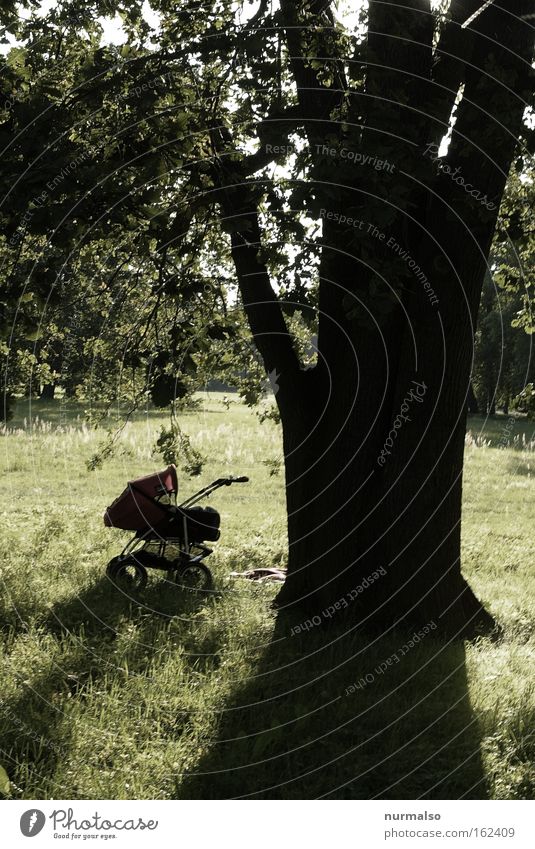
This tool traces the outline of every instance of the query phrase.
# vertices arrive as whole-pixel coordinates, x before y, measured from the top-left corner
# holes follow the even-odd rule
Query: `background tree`
[[[474,382],[482,411],[493,414],[498,403],[507,413],[510,405],[525,409],[535,375],[532,334],[534,325],[531,305],[534,281],[533,277],[535,241],[533,227],[534,184],[531,157],[519,154],[510,173],[501,207],[498,225],[490,256],[490,272],[486,275],[483,288],[475,349]]]

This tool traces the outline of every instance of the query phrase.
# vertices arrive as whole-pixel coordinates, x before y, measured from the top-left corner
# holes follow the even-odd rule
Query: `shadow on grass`
[[[466,430],[474,437],[488,442],[489,446],[522,450],[535,438],[535,423],[521,414],[510,416],[500,413],[491,417],[480,415],[468,415]]]
[[[35,426],[38,422],[45,423],[54,427],[81,427],[87,425],[89,410],[95,417],[106,409],[103,403],[89,401],[80,401],[70,398],[65,400],[60,397],[50,400],[37,398],[17,400],[13,416],[7,423],[7,428],[28,428],[31,422]],[[153,407],[136,410],[129,418],[132,422],[152,420],[158,421],[162,419],[162,409]],[[130,407],[126,406],[122,412],[117,412],[117,408],[104,417],[104,422],[108,425],[121,426]],[[202,402],[197,405],[181,411],[181,415],[187,415],[202,411]]]
[[[49,607],[49,611],[43,623],[47,630],[56,633],[62,633],[73,630],[83,624],[85,634],[97,633],[101,639],[106,632],[113,638],[119,621],[128,618],[136,621],[143,620],[168,620],[177,616],[190,615],[194,612],[206,601],[207,595],[186,592],[170,581],[159,576],[163,573],[158,572],[155,579],[151,579],[142,594],[130,596],[114,586],[106,575],[80,593]]]
[[[11,777],[20,788],[32,787],[30,798],[35,798],[36,788],[41,788],[39,798],[74,798],[79,794],[75,775],[69,787],[58,786],[54,779],[57,765],[68,760],[72,738],[76,731],[76,712],[86,697],[97,689],[110,691],[135,675],[144,676],[157,649],[160,632],[172,617],[191,616],[206,600],[205,596],[189,594],[165,580],[150,583],[141,597],[129,597],[119,592],[105,575],[78,594],[52,605],[28,634],[28,638],[42,648],[40,652],[32,646],[32,657],[40,658],[38,668],[30,672],[11,668],[7,662],[4,674],[14,676],[17,683],[16,698],[0,698],[0,753]],[[130,624],[137,626],[136,639],[130,648],[118,644]],[[19,628],[10,628],[12,637],[23,638],[24,624],[20,623]]]
[[[225,706],[210,749],[193,771],[176,784],[176,799],[254,798],[259,799],[354,799],[383,798],[429,799],[486,798],[478,729],[468,695],[463,641],[440,641],[431,634],[401,655],[412,634],[400,631],[378,636],[324,632],[316,627],[307,634],[290,636],[290,624],[279,614],[273,636],[254,677],[237,686],[234,698]]]
[[[508,474],[528,477],[532,477],[535,473],[535,458],[531,461],[524,461],[522,460],[517,462],[509,461],[507,468]]]

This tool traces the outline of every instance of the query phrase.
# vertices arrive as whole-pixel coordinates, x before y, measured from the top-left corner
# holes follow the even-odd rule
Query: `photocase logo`
[[[23,835],[27,837],[33,837],[40,833],[44,826],[46,821],[45,815],[41,810],[35,809],[30,809],[22,814],[20,821],[20,828]]]
[[[273,370],[269,372],[268,377],[269,385],[274,395],[276,395],[279,390],[279,384],[278,382],[280,375],[274,368]]]
[[[280,373],[273,369],[268,373],[266,378],[262,381],[261,385],[261,389],[264,394],[267,395],[271,392],[276,396],[279,390],[279,383]]]

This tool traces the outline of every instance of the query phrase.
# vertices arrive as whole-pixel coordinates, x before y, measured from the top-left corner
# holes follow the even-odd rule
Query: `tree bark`
[[[43,384],[40,394],[40,399],[43,400],[49,401],[54,399],[55,391],[55,383],[49,384]]]
[[[479,406],[477,398],[474,391],[472,382],[470,381],[469,387],[468,400],[468,414],[479,414]]]
[[[434,621],[444,632],[460,634],[477,624],[493,624],[461,576],[460,533],[464,437],[477,310],[499,207],[525,108],[533,44],[523,16],[529,12],[529,0],[512,0],[509,9],[490,5],[467,27],[460,27],[481,4],[455,2],[435,49],[430,4],[425,0],[405,0],[400,4],[370,0],[365,89],[348,89],[343,62],[333,46],[330,4],[317,0],[283,1],[280,6],[297,103],[294,112],[309,148],[311,182],[322,220],[319,298],[318,365],[301,372],[265,263],[259,253],[263,238],[256,209],[260,198],[237,163],[232,175],[223,169],[221,204],[224,217],[238,217],[231,239],[232,254],[247,316],[267,371],[277,373],[285,459],[289,546],[288,577],[276,600],[285,610],[297,607],[323,623],[346,611],[354,624],[384,626],[402,620],[421,625]],[[335,145],[343,144],[374,161],[396,163],[395,180],[370,168],[341,167]],[[463,89],[447,157],[428,155],[444,134],[461,85]],[[341,226],[342,216],[361,223]]]
[[[464,633],[466,628],[493,624],[461,576],[460,561],[460,529],[466,402],[472,355],[472,339],[469,319],[452,335],[443,333],[442,344],[437,346],[438,329],[429,318],[417,328],[418,368],[394,337],[393,355],[371,368],[353,369],[341,349],[337,354],[347,365],[343,371],[332,358],[328,370],[332,377],[327,389],[321,390],[319,369],[313,393],[303,384],[298,403],[281,407],[285,449],[289,544],[288,578],[276,601],[283,608],[298,606],[327,625],[334,615],[346,612],[356,625],[381,627],[405,620],[419,627],[432,621],[447,633]],[[384,406],[373,404],[378,385],[387,389]]]

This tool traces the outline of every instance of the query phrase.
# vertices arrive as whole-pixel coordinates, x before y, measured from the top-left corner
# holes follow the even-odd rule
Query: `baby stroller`
[[[178,505],[176,501],[178,486],[176,465],[171,464],[165,470],[130,481],[125,489],[106,510],[103,521],[106,526],[135,531],[135,535],[120,553],[109,562],[106,571],[112,582],[122,589],[140,592],[146,586],[149,568],[165,570],[170,580],[188,589],[200,591],[213,589],[212,574],[203,561],[213,550],[204,545],[204,541],[216,541],[219,537],[220,514],[212,508],[196,506],[197,502],[220,487],[248,481],[248,477],[231,477],[217,479]]]

